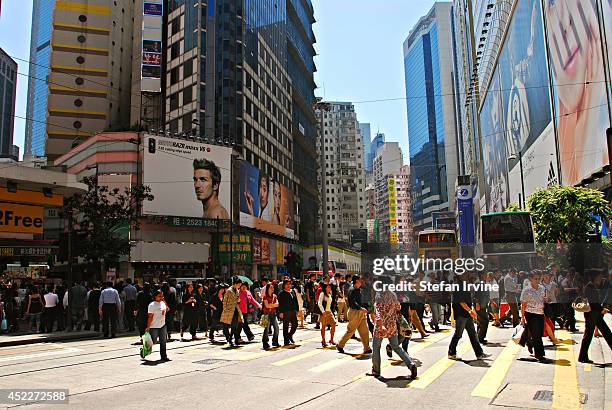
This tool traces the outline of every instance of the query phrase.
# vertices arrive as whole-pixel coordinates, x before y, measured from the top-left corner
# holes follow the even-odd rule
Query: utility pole
[[[326,180],[325,157],[325,140],[323,127],[324,125],[324,112],[327,112],[331,110],[331,104],[322,101],[321,97],[318,97],[314,105],[314,109],[320,111],[320,124],[319,128],[320,136],[320,162],[321,184],[321,208],[322,230],[322,270],[325,278],[328,274],[328,239],[326,201]]]

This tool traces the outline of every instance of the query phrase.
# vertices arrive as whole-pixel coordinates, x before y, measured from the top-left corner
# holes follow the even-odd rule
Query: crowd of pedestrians
[[[477,361],[491,356],[484,352],[489,325],[501,327],[522,325],[526,328],[518,342],[529,350],[538,361],[547,363],[542,338],[546,336],[555,344],[562,343],[554,334],[556,327],[576,332],[576,313],[571,304],[581,296],[590,308],[584,313],[585,327],[579,358],[580,362],[591,362],[588,352],[593,336],[601,335],[612,348],[612,335],[604,319],[608,305],[609,277],[599,270],[579,275],[572,270],[561,271],[554,265],[544,270],[523,271],[516,269],[500,270],[477,274],[454,275],[444,272],[421,273],[415,277],[389,278],[338,274],[322,278],[313,274],[304,281],[283,277],[280,281],[264,278],[254,283],[246,283],[239,277],[232,277],[229,284],[212,279],[197,279],[190,283],[173,281],[135,285],[130,281],[88,286],[78,281],[71,286],[44,287],[8,285],[2,290],[0,300],[0,319],[6,319],[6,332],[17,331],[20,318],[27,318],[33,332],[94,330],[106,337],[115,337],[119,326],[130,332],[137,328],[141,336],[148,332],[160,345],[161,358],[167,361],[166,344],[177,332],[183,341],[187,333],[195,341],[199,332],[203,332],[210,342],[235,347],[254,340],[253,324],[263,327],[262,349],[295,345],[294,334],[309,321],[320,333],[322,347],[334,346],[341,354],[351,338],[361,342],[364,355],[372,354],[372,375],[380,376],[380,351],[383,340],[387,338],[386,353],[390,358],[394,351],[405,363],[412,377],[416,377],[416,367],[408,353],[410,337],[406,337],[405,330],[418,332],[423,339],[447,326],[455,327],[448,349],[449,359],[457,359],[457,345],[466,331]],[[482,288],[475,292],[465,291],[462,285],[456,292],[424,292],[419,290],[394,293],[389,291],[374,292],[373,280],[403,281],[442,283],[476,283],[497,285],[497,290]],[[347,321],[346,330],[336,343],[336,325]]]

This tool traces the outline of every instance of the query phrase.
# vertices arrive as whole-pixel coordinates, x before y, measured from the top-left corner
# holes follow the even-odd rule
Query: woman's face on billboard
[[[261,177],[260,180],[259,194],[260,198],[260,203],[262,210],[266,205],[267,207],[268,197],[268,182],[267,177]]]
[[[574,112],[582,100],[584,87],[582,83],[589,81],[588,74],[590,64],[598,64],[592,60],[592,48],[597,46],[595,42],[593,28],[597,26],[597,17],[590,0],[547,0],[546,5],[547,26],[551,53],[551,59],[556,83],[558,86],[556,90],[563,105]],[[576,84],[576,86],[568,86],[568,84]]]

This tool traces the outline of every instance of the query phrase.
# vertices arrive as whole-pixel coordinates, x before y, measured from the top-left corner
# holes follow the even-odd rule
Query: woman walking
[[[277,309],[279,305],[277,296],[275,293],[274,284],[268,283],[265,288],[265,291],[262,303],[263,307],[263,314],[268,315],[270,325],[265,327],[262,340],[264,350],[270,349],[269,340],[270,327],[273,327],[272,345],[275,347],[281,347],[278,341],[279,335],[279,327],[276,315]]]
[[[242,314],[244,318],[241,328],[245,333],[250,343],[255,337],[249,326],[248,319],[248,315],[254,311],[253,306],[259,310],[262,306],[255,300],[251,293],[248,289],[246,283],[242,283],[239,293],[239,307]]]
[[[215,331],[220,330],[222,326],[220,322],[223,310],[223,297],[225,292],[229,286],[223,283],[219,285],[216,291],[211,298],[210,304],[209,306],[211,310],[211,322],[209,328],[209,338],[211,343],[215,343],[214,336]]]
[[[381,376],[381,360],[380,351],[383,339],[387,337],[393,351],[397,353],[411,372],[410,378],[415,379],[417,375],[417,368],[406,351],[399,346],[397,333],[398,333],[397,325],[398,315],[400,311],[400,304],[395,294],[387,290],[382,292],[377,293],[375,303],[375,320],[372,361],[373,362],[371,375],[377,378]]]
[[[232,282],[232,286],[227,289],[223,297],[223,309],[220,320],[223,325],[223,332],[231,348],[239,345],[239,336],[241,325],[244,319],[239,308],[239,290],[242,285],[242,280],[235,276]]]
[[[336,322],[332,311],[331,310],[333,299],[331,284],[323,284],[322,282],[321,286],[323,290],[320,294],[318,300],[318,306],[321,312],[322,312],[320,317],[321,329],[322,347],[327,347],[327,344],[325,340],[325,335],[327,326],[330,325],[330,338],[329,342],[331,345],[335,345],[334,337],[336,325]]]
[[[597,271],[591,275],[591,279],[584,288],[584,294],[589,303],[590,311],[584,313],[585,321],[585,329],[581,345],[578,361],[582,363],[594,363],[589,358],[588,352],[596,327],[605,339],[609,347],[612,348],[612,334],[607,324],[604,319],[605,314],[609,311],[602,306],[602,296],[600,292],[603,282],[603,275],[601,271]]]
[[[526,343],[531,354],[532,350],[535,357],[540,363],[551,363],[550,359],[546,358],[542,340],[544,328],[544,304],[546,300],[545,291],[544,287],[540,285],[540,278],[539,274],[535,272],[530,272],[529,277],[530,284],[522,290],[520,299],[521,303],[521,322],[527,327],[528,339]]]

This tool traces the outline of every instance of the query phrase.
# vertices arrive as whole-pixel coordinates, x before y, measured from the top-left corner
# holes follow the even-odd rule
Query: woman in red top
[[[276,312],[279,305],[277,296],[275,293],[275,289],[273,284],[270,283],[266,285],[264,297],[262,302],[263,306],[263,313],[268,315],[270,324],[273,328],[272,345],[275,347],[281,347],[278,341],[279,331],[279,327],[276,315]],[[270,346],[268,342],[269,338],[270,326],[267,326],[264,330],[262,341],[264,350],[268,350]]]
[[[251,293],[247,288],[246,283],[243,283],[240,289],[239,294],[239,308],[243,315],[245,319],[242,323],[242,329],[245,333],[247,337],[249,342],[254,339],[254,335],[250,329],[248,322],[248,314],[253,312],[253,306],[260,310],[261,306],[254,298]]]

